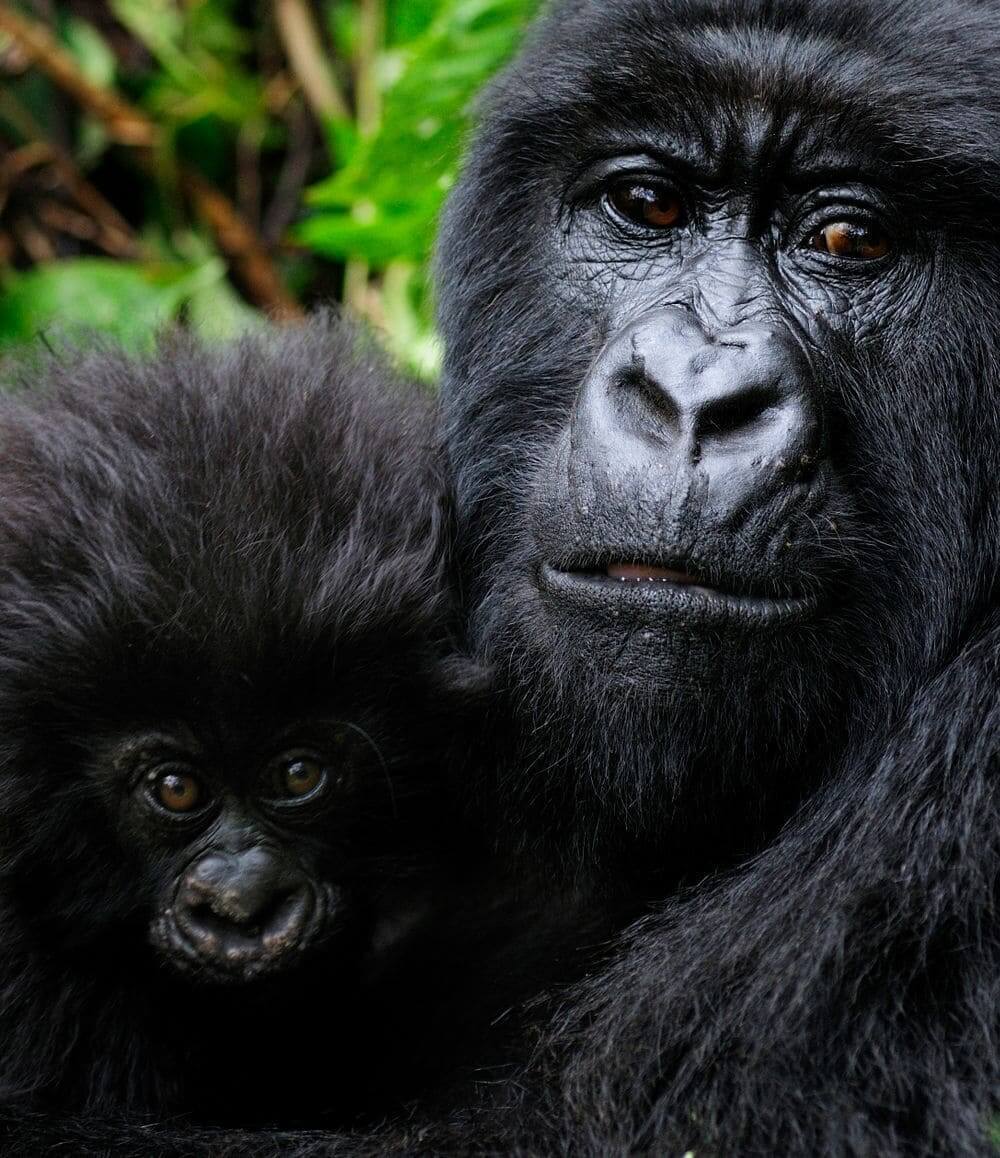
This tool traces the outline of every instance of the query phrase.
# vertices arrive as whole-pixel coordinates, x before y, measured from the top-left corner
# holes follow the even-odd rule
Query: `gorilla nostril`
[[[681,422],[681,412],[668,390],[648,375],[642,360],[638,359],[617,371],[614,376],[614,385],[633,399],[639,399],[665,423],[669,429],[679,430]]]
[[[296,942],[307,925],[314,901],[313,895],[308,888],[300,888],[284,897],[274,908],[261,928],[260,936],[266,948],[271,950],[288,946]]]
[[[696,426],[698,437],[724,436],[738,433],[751,428],[769,411],[780,406],[782,401],[779,385],[774,385],[748,388],[706,404],[699,413]]]

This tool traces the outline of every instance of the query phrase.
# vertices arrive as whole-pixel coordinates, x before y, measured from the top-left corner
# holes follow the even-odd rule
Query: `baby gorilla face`
[[[378,753],[363,729],[341,722],[316,722],[298,726],[262,748],[271,755],[255,760],[242,742],[202,744],[187,730],[133,734],[111,746],[110,758],[121,837],[145,869],[152,907],[148,925],[150,941],[169,965],[203,982],[246,982],[282,971],[300,962],[334,930],[347,922],[352,900],[346,879],[351,841],[361,840],[360,826],[382,813],[385,826],[391,824],[392,800],[378,765]]]

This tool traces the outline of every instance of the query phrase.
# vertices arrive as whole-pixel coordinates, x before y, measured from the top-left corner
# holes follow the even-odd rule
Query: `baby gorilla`
[[[414,389],[393,380],[356,333],[324,322],[297,334],[249,340],[217,352],[177,338],[146,362],[106,353],[43,369],[44,385],[0,399],[0,1103],[8,1109],[103,1114],[190,1113],[206,1121],[295,1120],[351,1092],[367,1017],[363,985],[419,913],[437,855],[428,835],[448,831],[439,784],[459,665],[447,653],[441,574],[441,499],[433,457],[431,408]],[[338,1042],[314,1068],[302,1044]]]

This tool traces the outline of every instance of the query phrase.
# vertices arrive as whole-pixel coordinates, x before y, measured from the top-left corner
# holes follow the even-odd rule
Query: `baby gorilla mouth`
[[[211,850],[194,860],[180,877],[172,902],[153,925],[151,939],[171,964],[182,971],[195,973],[210,980],[244,982],[282,970],[301,959],[302,954],[319,939],[332,904],[294,863],[272,848],[258,846],[235,853]]]

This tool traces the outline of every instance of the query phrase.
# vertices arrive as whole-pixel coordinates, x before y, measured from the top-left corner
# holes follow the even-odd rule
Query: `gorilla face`
[[[952,4],[947,26],[961,30],[929,64],[924,50],[939,20],[918,3],[896,5],[821,3],[775,15],[771,5],[636,0],[623,4],[567,3],[557,7],[495,91],[486,123],[447,218],[442,257],[449,441],[472,586],[476,638],[522,692],[539,689],[548,719],[562,710],[600,767],[649,765],[650,744],[676,775],[711,766],[715,780],[782,773],[845,725],[849,711],[889,716],[880,688],[900,688],[943,653],[985,592],[993,566],[991,537],[970,532],[994,514],[983,462],[997,430],[986,379],[995,342],[997,238],[986,209],[1000,154],[989,134],[1000,94],[983,45],[995,39],[975,5]],[[960,91],[948,69],[961,58],[964,77],[982,76],[975,93]],[[923,31],[898,39],[900,19]]]
[[[427,703],[454,703],[445,651],[438,529],[440,494],[432,459],[418,451],[431,440],[432,411],[361,348],[356,332],[320,322],[301,331],[212,350],[178,339],[152,359],[95,353],[49,367],[34,388],[0,406],[0,797],[4,801],[0,902],[10,924],[43,925],[56,972],[68,945],[92,959],[113,1000],[140,977],[231,986],[342,967],[353,970],[384,920],[385,898],[396,882],[417,880],[436,854],[422,834],[442,758],[429,746],[448,734]],[[21,969],[17,939],[0,965],[0,987]]]
[[[375,754],[363,728],[319,717],[261,739],[260,729],[243,720],[238,739],[213,732],[204,743],[187,727],[129,734],[100,749],[90,780],[113,805],[113,818],[126,855],[147,881],[149,938],[164,964],[203,982],[246,982],[299,966],[327,935],[350,923],[349,850],[375,816],[387,824],[392,812]]]

